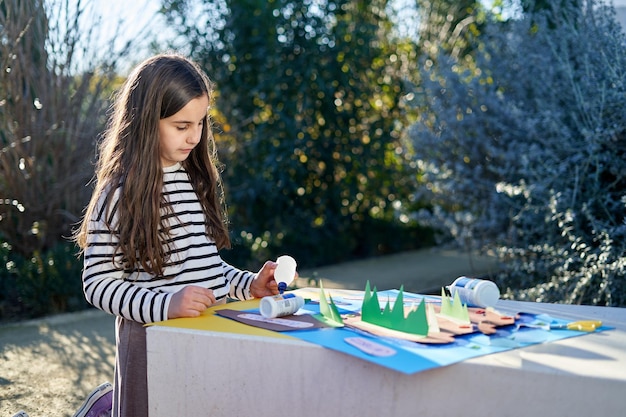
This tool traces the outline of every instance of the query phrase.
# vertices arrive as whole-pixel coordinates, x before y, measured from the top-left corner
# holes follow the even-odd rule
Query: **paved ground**
[[[21,323],[0,326],[0,417],[10,417],[22,408],[32,417],[58,417],[71,416],[91,390],[102,382],[112,379],[114,363],[114,317],[93,309],[78,313],[60,315]],[[299,272],[301,276],[297,282],[298,287],[317,286],[317,280],[321,279],[325,288],[364,289],[366,280],[380,289],[399,288],[402,283],[408,292],[438,293],[443,285],[449,284],[460,275],[483,276],[492,271],[495,265],[492,259],[465,255],[450,251],[434,250],[424,250],[347,263]]]

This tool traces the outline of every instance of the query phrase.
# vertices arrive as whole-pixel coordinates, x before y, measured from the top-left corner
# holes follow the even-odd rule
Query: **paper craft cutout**
[[[497,332],[496,327],[511,325],[515,323],[517,315],[515,317],[502,314],[491,307],[485,309],[477,308],[468,308],[468,311],[471,321],[476,324],[477,328],[481,333],[489,335]]]
[[[389,347],[365,338],[363,337],[348,337],[344,338],[345,342],[370,355],[378,357],[386,357],[391,356],[396,354],[398,352],[396,350]]]
[[[270,318],[260,315],[252,313],[243,313],[238,315],[238,318],[242,320],[248,320],[258,322],[270,323],[288,327],[292,329],[303,329],[315,327],[313,323],[303,321],[287,319],[279,318]]]
[[[258,308],[259,304],[259,299],[250,300],[233,303],[214,305],[203,312],[200,317],[171,319],[144,325],[147,327],[154,326],[158,326],[182,329],[187,329],[235,334],[250,336],[260,336],[268,338],[285,339],[294,339],[285,333],[281,333],[258,327],[234,321],[228,318],[219,316],[216,312],[223,309],[230,309],[238,311],[248,310]]]
[[[363,321],[360,316],[354,315],[352,316],[345,317],[344,322],[348,327],[369,333],[369,334],[380,337],[397,339],[412,342],[416,342],[424,344],[444,344],[453,343],[455,340],[453,334],[440,332],[430,333],[426,336],[408,333],[391,329],[376,325]]]
[[[486,334],[495,334],[497,326],[502,326],[514,323],[514,318],[504,316],[492,309],[469,308],[460,301],[458,294],[451,300],[442,288],[442,295],[438,304],[426,303],[425,297],[420,298],[418,309],[404,307],[404,294],[402,286],[397,292],[393,309],[391,309],[389,300],[381,313],[378,290],[370,291],[370,282],[367,282],[363,297],[362,310],[361,315],[352,315],[344,317],[344,322],[350,327],[361,330],[380,337],[388,337],[425,344],[443,344],[455,342],[454,336],[468,335],[478,332]],[[407,324],[419,324],[423,326],[415,333],[415,327],[407,329]]]
[[[310,315],[291,315],[278,318],[266,318],[255,312],[247,311],[242,311],[227,309],[216,310],[217,315],[228,318],[252,326],[274,331],[281,332],[319,328],[325,327],[324,324]]]
[[[332,294],[331,305],[349,306],[349,309],[338,309],[344,316],[345,327],[329,329],[309,314],[284,317],[280,319],[304,321],[309,320],[316,325],[310,330],[284,331],[280,333],[268,330],[270,323],[248,320],[248,325],[241,324],[248,315],[258,312],[258,300],[239,302],[210,308],[200,317],[191,319],[174,319],[152,325],[195,329],[301,340],[316,344],[406,374],[411,374],[459,362],[468,359],[539,343],[547,343],[562,339],[589,334],[583,331],[562,330],[573,322],[544,315],[518,313],[505,315],[492,309],[468,308],[473,334],[454,334],[441,328],[437,333],[434,325],[429,324],[429,334],[425,337],[397,331],[361,321],[358,313],[364,297],[363,291],[343,290],[328,290]],[[433,316],[439,327],[445,321],[440,313],[441,309],[440,298],[403,292],[401,300],[408,300],[411,305],[404,310],[414,310],[414,304],[425,302],[427,319],[433,324]],[[306,288],[294,291],[305,298],[317,299],[319,289]],[[397,301],[400,293],[397,289],[378,292],[378,296]],[[351,325],[351,320],[356,320],[362,326],[369,326],[376,331],[389,333],[377,335],[372,331],[357,329]],[[302,309],[312,314],[320,304],[316,301],[307,301],[308,308]],[[598,322],[595,332],[612,329]],[[375,356],[376,352],[383,353],[392,351],[396,352],[388,356]],[[437,337],[448,338],[444,344],[433,341]],[[485,333],[484,328],[491,330],[491,334]],[[405,339],[388,335],[402,335]],[[415,338],[417,343],[405,338]],[[225,318],[240,321],[234,322]],[[260,324],[268,327],[260,328]]]
[[[306,330],[288,333],[298,339],[312,343],[330,349],[347,354],[356,358],[406,374],[411,374],[443,366],[439,361],[430,359],[410,351],[396,344],[393,344],[386,340],[374,337],[373,339],[377,343],[395,350],[396,354],[389,356],[374,356],[359,349],[346,342],[344,339],[355,336],[354,331],[346,327],[341,328],[310,330]],[[410,342],[405,342],[413,345],[417,344]],[[373,402],[378,399],[372,398]]]
[[[457,292],[454,293],[454,299],[452,303],[449,298],[446,294],[444,288],[442,288],[441,302],[441,306],[440,315],[444,316],[445,318],[460,324],[470,324],[471,322],[469,316],[468,309],[467,305],[462,303],[459,297],[459,293]]]
[[[320,289],[319,304],[320,314],[315,316],[319,320],[331,327],[340,327],[344,326],[344,322],[331,296],[330,297],[330,305],[328,302],[323,287],[321,280],[320,281]]]
[[[429,333],[438,333],[441,331],[438,322],[434,308],[432,303],[428,303],[427,306],[427,317],[428,323]]]
[[[566,338],[588,334],[584,332],[569,330],[552,330],[529,328],[525,326],[518,330],[515,324],[506,326],[506,323],[515,323],[517,315],[509,313],[500,313],[492,309],[469,308],[468,312],[475,326],[472,334],[456,336],[450,333],[440,332],[452,341],[444,344],[423,341],[431,339],[431,335],[421,339],[416,335],[397,332],[408,337],[415,337],[419,343],[386,335],[372,336],[377,343],[396,350],[397,354],[387,357],[379,357],[368,354],[348,344],[344,339],[363,334],[363,330],[352,328],[351,320],[356,319],[362,325],[368,325],[352,313],[349,318],[343,317],[346,327],[332,330],[306,330],[289,333],[295,337],[306,341],[371,362],[402,373],[411,374],[438,367],[449,365],[469,359],[539,343],[547,343]],[[564,320],[528,314],[528,318],[524,317],[524,323],[531,324],[549,323],[551,328],[569,322]],[[479,324],[485,322],[498,331],[494,334],[488,335],[478,331]],[[412,295],[419,299],[424,298],[427,302],[427,313],[431,304],[437,312],[440,308],[439,303],[432,300],[430,296]],[[379,298],[384,296],[394,298],[399,290],[387,290],[379,293]],[[379,326],[369,325],[376,330],[391,332],[393,331]],[[596,331],[607,330],[611,327],[600,327]],[[350,294],[345,296],[353,300],[357,298]],[[345,298],[337,296],[337,301],[342,302]],[[437,315],[437,320],[441,320],[441,316]]]
[[[405,313],[403,295],[403,287],[401,287],[392,309],[388,300],[382,313],[381,310],[376,288],[371,292],[369,279],[366,284],[361,314],[361,321],[393,330],[421,336],[428,336],[428,320],[426,314],[426,308],[424,300],[422,299],[417,309],[409,311],[405,318]]]

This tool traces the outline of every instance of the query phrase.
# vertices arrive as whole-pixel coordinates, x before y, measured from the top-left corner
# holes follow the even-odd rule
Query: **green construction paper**
[[[428,322],[426,314],[426,306],[423,298],[417,309],[409,312],[405,317],[404,313],[403,286],[400,289],[392,309],[388,300],[382,312],[381,310],[376,288],[372,291],[370,289],[370,284],[367,280],[361,312],[361,320],[365,322],[398,331],[413,334],[426,336],[428,333]]]
[[[361,312],[361,316],[363,321],[369,322],[374,324],[374,321],[376,321],[377,317],[381,315],[380,310],[380,306],[379,301],[377,295],[377,290],[375,286],[373,292],[372,292],[370,288],[370,283],[368,279],[365,288]]]
[[[441,303],[441,308],[440,313],[441,315],[463,323],[470,323],[469,312],[467,306],[461,302],[458,292],[455,292],[453,301],[446,295],[444,287],[442,288]]]
[[[328,325],[334,327],[343,327],[344,325],[343,320],[331,296],[330,297],[330,304],[327,302],[326,295],[323,288],[322,282],[320,279],[320,293],[319,302],[320,314],[315,316],[319,320]]]
[[[431,333],[440,333],[440,329],[434,308],[432,303],[428,303],[427,306],[427,315],[428,327],[429,325],[428,331]]]

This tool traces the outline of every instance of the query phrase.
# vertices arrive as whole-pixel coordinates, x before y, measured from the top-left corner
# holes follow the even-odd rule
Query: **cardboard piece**
[[[242,311],[227,309],[219,309],[216,314],[248,325],[278,332],[292,331],[326,327],[323,323],[316,319],[312,316],[307,314],[299,315],[291,315],[275,318],[266,318],[254,311]]]

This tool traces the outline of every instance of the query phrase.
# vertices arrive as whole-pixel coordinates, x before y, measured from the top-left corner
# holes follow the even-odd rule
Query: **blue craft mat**
[[[497,327],[496,335],[487,335],[476,333],[455,337],[455,342],[447,344],[423,344],[392,338],[381,337],[350,328],[328,328],[290,331],[288,335],[326,348],[350,355],[405,374],[412,374],[439,367],[446,366],[469,359],[537,344],[546,343],[573,337],[590,334],[586,332],[567,330],[549,330],[530,328],[522,328],[517,331],[515,325]],[[363,352],[346,342],[345,337],[364,337],[377,343],[395,350],[396,355],[385,357],[373,356]],[[525,314],[525,323],[565,324],[571,322],[542,314]],[[333,297],[341,314],[357,311],[360,303],[351,298],[344,300],[340,297]],[[404,292],[404,304],[411,304],[425,298],[430,301],[439,301],[438,297],[426,296]],[[389,299],[393,304],[399,290],[386,290],[378,293],[382,304]],[[300,312],[319,313],[319,303],[308,301]],[[603,326],[596,331],[610,330],[610,327]],[[250,312],[259,312],[255,309]]]
[[[417,355],[402,348],[389,343],[379,338],[354,332],[350,329],[346,328],[327,328],[323,329],[290,332],[289,335],[300,339],[306,341],[362,359],[406,374],[411,374],[442,366],[440,364],[429,359],[423,356]],[[347,343],[344,339],[355,336],[367,338],[377,343],[395,350],[397,352],[392,356],[382,357],[374,356],[367,354]]]
[[[365,335],[366,333],[348,328],[324,329],[288,332],[290,336],[340,352],[407,374],[411,374],[442,366],[446,366],[473,358],[541,343],[547,343],[567,338],[589,334],[585,332],[566,330],[550,330],[523,328],[515,332],[510,329],[502,328],[495,335],[489,336],[478,333],[455,337],[454,343],[444,344],[423,344],[391,338],[383,338],[367,334],[367,336],[379,343],[394,349],[399,353],[390,357],[379,357],[368,355],[353,347],[343,340],[347,337]],[[567,323],[567,321],[554,319],[553,323]],[[596,331],[610,330],[604,326]]]

